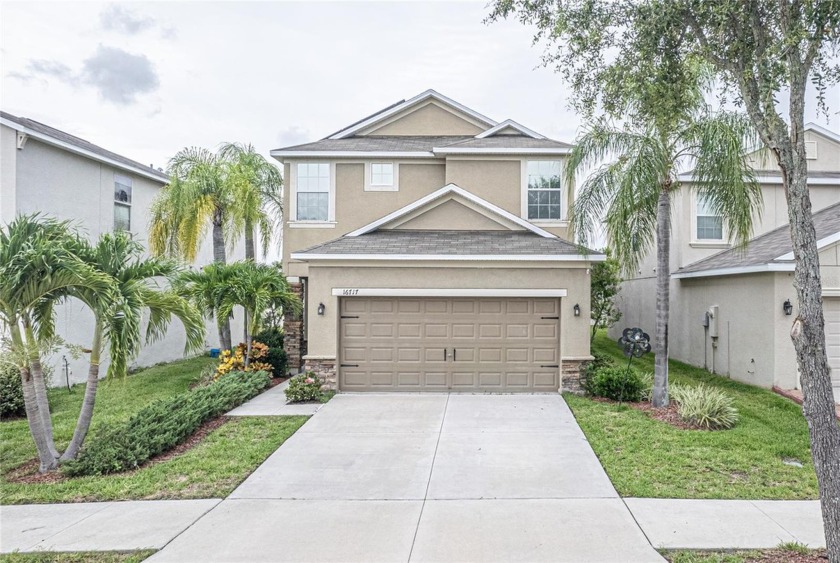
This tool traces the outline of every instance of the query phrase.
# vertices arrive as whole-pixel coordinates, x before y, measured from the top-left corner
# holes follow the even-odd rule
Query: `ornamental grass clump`
[[[681,386],[676,393],[672,389],[672,397],[678,404],[678,414],[686,422],[699,428],[710,430],[730,429],[736,425],[739,417],[737,409],[733,405],[733,399],[721,391],[706,385],[702,384],[695,386]]]

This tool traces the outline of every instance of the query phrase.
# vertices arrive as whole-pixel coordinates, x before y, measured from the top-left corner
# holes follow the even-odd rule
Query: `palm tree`
[[[225,265],[212,263],[202,269],[184,272],[175,283],[178,293],[188,299],[208,316],[215,316],[218,322],[229,317],[235,306],[241,306],[245,310],[246,326],[247,364],[251,349],[251,336],[261,330],[265,313],[271,308],[297,312],[301,309],[300,301],[290,288],[278,265],[257,264],[249,260]]]
[[[290,289],[287,281],[278,265],[257,264],[249,260],[230,264],[231,273],[228,284],[220,287],[218,292],[219,314],[223,317],[230,314],[235,306],[241,306],[245,312],[246,347],[245,362],[246,368],[250,359],[253,335],[261,331],[265,315],[271,309],[279,309],[283,311],[296,313],[300,311],[301,304],[297,296]]]
[[[27,420],[38,453],[41,472],[57,468],[59,455],[53,439],[52,424],[40,354],[41,347],[55,338],[52,302],[70,290],[86,289],[109,298],[115,293],[114,280],[106,274],[99,272],[81,259],[77,253],[85,245],[80,237],[72,232],[69,223],[43,218],[36,215],[21,216],[0,229],[0,320],[9,336],[11,352],[18,365],[21,376]]]
[[[233,209],[233,231],[244,233],[246,259],[256,260],[254,239],[257,232],[259,233],[262,252],[266,255],[275,231],[282,226],[282,176],[278,168],[259,154],[251,144],[229,143],[222,145],[219,154],[230,166],[229,182],[231,182],[235,205]]]
[[[92,418],[99,379],[99,367],[104,346],[108,344],[110,362],[107,376],[111,378],[126,375],[131,360],[138,354],[143,341],[142,329],[143,313],[149,311],[144,340],[147,344],[163,337],[173,316],[180,320],[186,331],[186,353],[203,349],[205,328],[201,314],[184,299],[171,290],[159,288],[158,280],[172,280],[177,272],[175,264],[171,261],[154,258],[143,258],[143,247],[124,232],[102,235],[95,246],[85,248],[83,257],[90,266],[114,279],[118,290],[113,299],[83,287],[73,288],[67,292],[67,296],[79,299],[93,311],[95,319],[88,374],[82,406],[73,437],[60,460],[75,459],[88,432]]]
[[[641,260],[656,242],[657,264],[655,335],[654,339],[655,365],[653,407],[668,405],[668,340],[670,269],[670,216],[672,199],[681,187],[678,177],[679,172],[693,164],[693,188],[723,221],[725,230],[738,247],[745,245],[751,236],[754,217],[760,217],[761,191],[745,158],[747,148],[755,143],[755,135],[748,119],[740,114],[728,112],[714,113],[698,103],[690,114],[665,121],[670,125],[663,127],[655,120],[634,123],[624,128],[613,127],[607,120],[599,120],[581,136],[571,154],[566,168],[567,184],[573,189],[576,175],[586,168],[599,166],[584,182],[570,212],[571,227],[579,243],[586,245],[597,231],[603,218],[609,247],[626,272],[635,272]]]

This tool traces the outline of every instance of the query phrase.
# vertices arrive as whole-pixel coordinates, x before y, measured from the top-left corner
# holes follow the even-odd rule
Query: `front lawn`
[[[817,499],[817,483],[810,455],[808,431],[800,406],[767,390],[739,383],[680,362],[670,361],[670,381],[686,384],[703,383],[720,388],[733,397],[741,419],[734,429],[723,431],[683,430],[653,419],[638,410],[567,394],[565,398],[614,485],[622,496],[664,498],[754,499]],[[611,356],[619,362],[627,363],[617,346],[602,330],[596,338],[592,351]],[[653,372],[653,353],[632,363],[639,369]],[[783,460],[798,460],[804,467],[784,464]]]
[[[154,550],[119,552],[115,551],[107,552],[33,552],[0,554],[0,563],[139,563],[153,554]]]
[[[6,478],[13,469],[35,457],[35,451],[25,418],[0,422],[0,436],[3,446],[0,456],[0,503],[11,504],[148,499],[203,498],[226,496],[263,461],[304,423],[307,416],[288,417],[260,417],[234,418],[210,433],[196,446],[175,457],[128,472],[99,477],[94,476],[35,483],[9,482]],[[99,389],[91,436],[95,434],[96,427],[124,420],[154,400],[186,391],[199,376],[204,367],[214,362],[208,358],[196,358],[150,368],[121,380],[102,382]],[[70,393],[65,389],[50,389],[56,440],[62,448],[71,438],[84,389],[80,384]]]

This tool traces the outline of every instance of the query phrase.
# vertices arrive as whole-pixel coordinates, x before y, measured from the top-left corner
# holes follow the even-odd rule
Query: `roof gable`
[[[355,237],[375,231],[381,228],[385,229],[387,225],[398,225],[402,222],[408,221],[450,200],[455,199],[473,211],[480,213],[509,229],[513,230],[517,228],[531,232],[545,238],[557,238],[556,236],[509,212],[465,190],[454,184],[449,184],[436,191],[414,202],[356,230],[347,234],[348,237]]]
[[[418,231],[435,230],[484,231],[525,230],[522,226],[507,220],[463,198],[456,194],[452,193],[387,224],[381,226],[380,229],[392,230],[411,230]]]
[[[378,130],[380,134],[392,134],[383,131],[385,126],[432,104],[436,107],[428,111],[443,111],[453,116],[460,118],[465,125],[473,125],[473,129],[466,133],[450,133],[454,134],[475,134],[488,128],[497,125],[495,121],[435,91],[430,89],[410,99],[393,105],[330,136],[329,139],[341,139],[356,135],[371,134]],[[407,135],[425,133],[403,133]],[[430,134],[442,134],[438,132]]]
[[[508,119],[491,128],[486,130],[475,136],[476,139],[481,139],[498,135],[525,135],[525,136],[537,139],[545,139],[544,136],[510,119]]]

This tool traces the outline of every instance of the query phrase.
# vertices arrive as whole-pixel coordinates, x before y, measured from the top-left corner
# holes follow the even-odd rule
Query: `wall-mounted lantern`
[[[788,316],[792,315],[793,310],[793,306],[790,300],[788,298],[783,304],[783,309],[784,313]]]
[[[323,316],[325,313],[325,306],[323,303],[319,303],[317,310],[317,314],[321,316]]]
[[[581,309],[579,305],[580,304],[575,304],[573,308],[573,312],[575,317],[579,317],[581,313]]]

